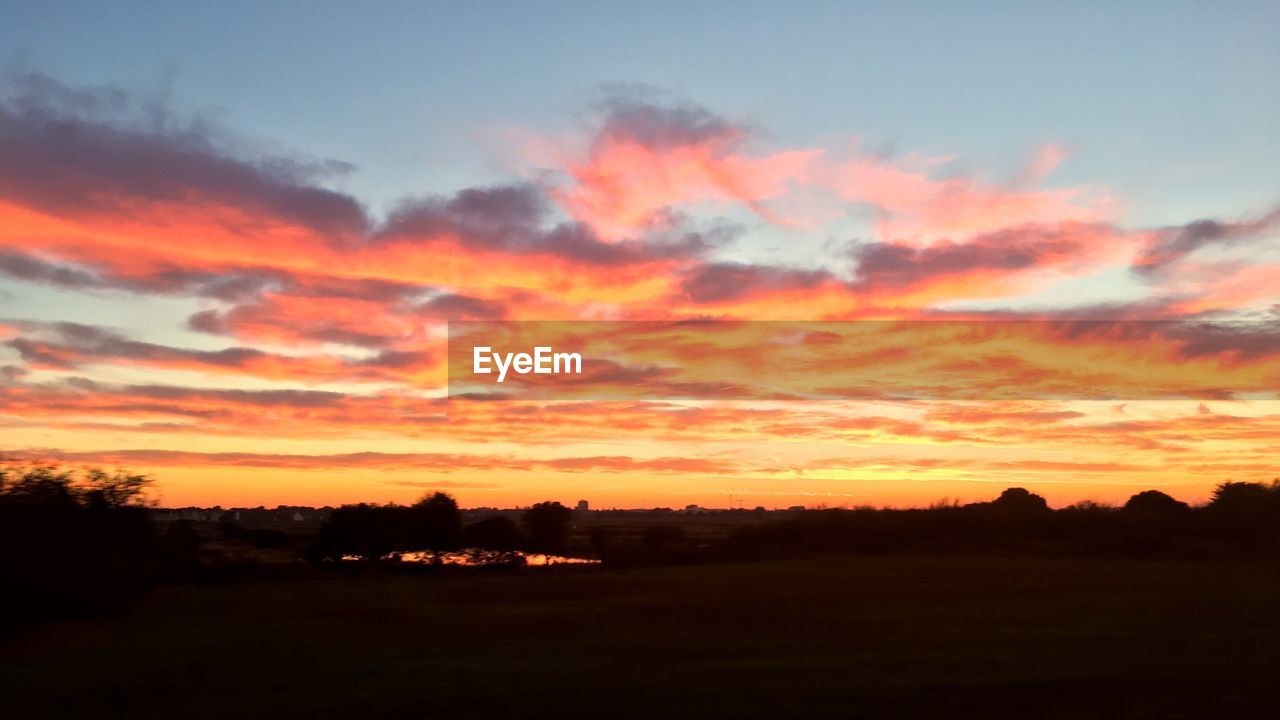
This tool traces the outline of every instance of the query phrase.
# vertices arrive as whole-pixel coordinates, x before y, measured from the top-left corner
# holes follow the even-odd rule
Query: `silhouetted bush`
[[[454,498],[442,492],[437,492],[423,498],[412,506],[408,518],[409,526],[405,549],[438,552],[453,550],[459,547],[462,535],[461,514]]]
[[[544,502],[533,505],[522,514],[522,523],[527,540],[527,548],[532,552],[539,553],[556,554],[564,552],[570,532],[573,511],[558,502]]]
[[[998,498],[990,503],[992,507],[1011,514],[1041,514],[1050,510],[1044,498],[1028,491],[1023,488],[1016,487],[1004,490]]]
[[[1131,514],[1153,517],[1176,517],[1185,514],[1191,507],[1187,504],[1157,490],[1146,490],[1138,493],[1130,497],[1123,507],[1124,511]]]
[[[524,543],[524,539],[515,523],[506,517],[495,516],[467,525],[463,532],[463,544],[468,547],[501,552],[517,551]]]
[[[395,552],[425,551],[438,553],[458,548],[461,538],[461,515],[453,498],[444,493],[437,492],[424,498],[413,506],[360,504],[343,506],[334,510],[319,532],[312,554],[319,559],[337,560],[357,558],[376,562]]]
[[[1270,486],[1254,482],[1225,482],[1215,487],[1209,507],[1216,514],[1232,516],[1246,520],[1263,517],[1276,512],[1280,505],[1280,486],[1273,482]]]
[[[869,509],[807,511],[786,519],[738,528],[710,556],[743,559],[781,556],[801,552],[850,552],[870,554],[900,552],[939,554],[1017,554],[1102,556],[1280,557],[1280,484],[1226,483],[1219,486],[1210,505],[1195,509],[1163,493],[1151,490],[1136,494],[1120,510],[1086,502],[1053,511],[1041,497],[1018,487],[1009,489],[990,502],[907,510]]]
[[[1273,481],[1270,485],[1253,482],[1225,482],[1216,487],[1208,506],[1204,509],[1205,523],[1208,530],[1217,541],[1228,545],[1243,553],[1252,554],[1270,553],[1280,555],[1280,483]]]
[[[100,612],[115,609],[146,591],[156,577],[158,543],[145,501],[149,478],[123,471],[109,472],[93,469],[78,473],[51,464],[9,465],[0,466],[0,577],[4,578],[6,590],[0,597],[0,624],[13,625],[67,614]]]

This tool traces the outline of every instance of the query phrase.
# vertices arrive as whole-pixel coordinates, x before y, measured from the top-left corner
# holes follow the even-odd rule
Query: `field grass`
[[[1275,717],[1280,711],[1275,675],[1280,662],[1280,572],[1268,565],[1176,562],[892,558],[839,558],[627,570],[526,571],[511,576],[328,576],[282,581],[163,588],[124,619],[61,626],[25,638],[5,654],[0,689],[13,718],[54,711],[64,717],[563,717]]]

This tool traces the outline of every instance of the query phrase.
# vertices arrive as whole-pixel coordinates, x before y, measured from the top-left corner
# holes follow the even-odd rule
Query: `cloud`
[[[1280,225],[1280,207],[1256,219],[1237,222],[1225,222],[1214,219],[1200,219],[1184,225],[1166,229],[1154,234],[1151,243],[1145,248],[1134,262],[1132,268],[1136,274],[1150,280],[1171,265],[1204,248],[1216,246],[1228,246],[1260,240]]]
[[[15,279],[73,289],[83,289],[100,287],[104,284],[98,276],[81,268],[53,262],[49,262],[35,256],[13,251],[0,251],[0,273]]]
[[[686,474],[722,474],[735,472],[739,469],[734,463],[718,460],[699,458],[667,457],[648,459],[637,459],[625,456],[564,457],[536,464],[551,470],[575,472],[647,472]]]
[[[1123,227],[1104,187],[1041,185],[1065,156],[1064,148],[1046,144],[1007,182],[960,171],[954,157],[929,151],[890,156],[842,140],[818,146],[779,145],[753,127],[688,101],[658,94],[616,93],[595,107],[582,137],[545,140],[520,173],[488,185],[425,196],[410,188],[383,218],[337,187],[351,165],[298,153],[283,156],[201,117],[110,87],[74,88],[35,74],[11,78],[0,93],[0,270],[5,283],[43,285],[69,300],[63,319],[84,321],[95,294],[126,293],[158,323],[177,307],[199,339],[156,324],[145,337],[85,322],[0,322],[0,422],[11,444],[57,442],[85,462],[153,463],[175,472],[223,466],[299,470],[555,475],[581,485],[585,474],[627,474],[679,494],[685,476],[774,477],[770,493],[787,493],[793,476],[859,446],[886,446],[875,467],[851,457],[847,467],[869,472],[951,473],[989,480],[992,466],[927,453],[998,452],[1006,473],[1128,473],[1141,480],[1150,466],[1183,483],[1192,467],[1226,477],[1260,472],[1280,419],[1262,410],[1153,418],[1136,399],[1121,416],[1045,402],[1001,402],[984,382],[1038,398],[1081,386],[1143,397],[1187,391],[1205,398],[1228,396],[1233,388],[1274,388],[1275,333],[1260,325],[1109,326],[1041,323],[1015,362],[977,351],[925,322],[895,344],[815,330],[767,346],[718,347],[705,327],[682,323],[663,352],[593,365],[587,381],[627,392],[610,400],[574,401],[587,390],[556,389],[553,401],[445,399],[445,320],[609,319],[656,321],[755,319],[1114,319],[1264,317],[1276,300],[1275,212],[1241,220],[1211,220],[1155,229]],[[1033,311],[1022,297],[1069,276],[1120,275],[1131,265],[1138,299],[1109,306],[1069,300]],[[960,377],[961,390],[982,397],[935,407],[871,401],[879,389]],[[1006,310],[958,310],[953,300],[1010,297]],[[1020,446],[1071,460],[1033,467],[1012,452]],[[768,383],[799,367],[811,383],[784,393]],[[1133,453],[1132,468],[1116,469],[1097,453]],[[751,404],[795,394],[826,402]],[[325,452],[274,452],[322,444]],[[412,444],[424,452],[377,452]],[[103,445],[144,448],[107,453]]]
[[[460,320],[495,320],[504,318],[506,309],[502,303],[455,293],[445,293],[436,296],[418,306],[417,310],[425,317]]]
[[[942,239],[957,241],[967,237],[1025,225],[1050,225],[1064,223],[1094,223],[1109,220],[1113,200],[1107,195],[1085,187],[1035,190],[997,185],[971,177],[940,175],[937,169],[949,165],[953,158],[910,154],[897,161],[855,150],[852,159],[827,161],[816,182],[844,199],[872,207],[877,218],[879,239],[888,242],[925,244]],[[1023,183],[1039,179],[1058,158],[1056,153],[1040,151]]]
[[[1058,423],[1086,418],[1086,414],[1080,411],[1049,408],[1031,408],[998,404],[987,404],[977,407],[970,406],[940,405],[932,408],[926,413],[930,419],[940,420],[953,424],[991,424],[996,423],[1043,424]]]
[[[208,453],[146,449],[130,449],[116,451],[52,452],[41,450],[18,450],[6,454],[7,459],[19,460],[29,457],[45,459],[53,457],[63,462],[95,464],[124,464],[147,467],[224,466],[308,470],[343,468],[365,468],[395,470],[451,471],[458,469],[520,471],[550,470],[564,472],[603,471],[608,472],[635,471],[649,473],[696,473],[719,474],[732,472],[733,465],[727,462],[693,458],[634,459],[625,456],[563,457],[545,460],[516,458],[510,456],[455,453],[396,453],[366,452],[331,454],[299,454],[224,452]]]
[[[7,227],[0,272],[14,279],[72,289],[191,295],[229,301],[252,299],[269,290],[305,295],[307,288],[384,303],[403,286],[498,302],[474,285],[485,282],[490,290],[515,289],[547,297],[530,305],[555,304],[611,288],[635,285],[631,297],[652,296],[661,277],[732,238],[731,231],[718,225],[692,230],[676,226],[615,242],[603,240],[593,228],[556,215],[544,189],[529,182],[463,189],[451,195],[403,200],[383,222],[369,217],[357,200],[323,185],[349,168],[331,161],[265,155],[199,118],[183,122],[165,107],[148,114],[132,96],[113,88],[76,90],[35,75],[15,79],[0,103],[0,153],[7,159],[0,171],[0,223]],[[207,315],[197,327],[214,328]]]
[[[193,433],[241,437],[250,432],[285,437],[350,437],[354,434],[397,428],[400,433],[413,434],[429,426],[440,426],[446,419],[441,401],[402,393],[353,394],[328,390],[276,389],[255,390],[164,385],[122,385],[103,383],[80,377],[44,382],[30,382],[19,372],[0,385],[0,400],[5,408],[5,415],[48,426],[82,430],[92,429],[150,433]]]
[[[1188,359],[1212,357],[1229,366],[1272,357],[1280,357],[1280,322],[1172,323],[1159,327],[1165,334],[1178,342],[1178,353],[1181,358]]]
[[[677,233],[670,239],[660,234],[618,241],[603,241],[590,224],[551,222],[550,207],[542,190],[529,183],[483,188],[467,188],[450,197],[433,197],[405,200],[394,210],[375,236],[375,241],[386,242],[458,238],[466,248],[529,255],[545,254],[588,265],[624,265],[696,257],[719,244],[725,231]]]
[[[31,367],[62,370],[101,365],[128,365],[177,370],[199,370],[283,380],[332,381],[372,380],[404,381],[423,373],[440,371],[435,353],[425,352],[384,352],[365,359],[352,359],[335,355],[313,354],[294,356],[278,354],[251,347],[234,346],[216,350],[193,349],[135,340],[110,329],[76,323],[25,323],[27,333],[5,342]]]
[[[809,288],[813,288],[833,280],[833,274],[824,270],[802,270],[741,263],[714,263],[698,266],[685,276],[681,286],[687,297],[697,303],[717,303],[740,298],[753,293]]]
[[[1069,154],[1068,149],[1060,145],[1051,143],[1042,145],[1024,169],[1018,179],[1018,185],[1034,185],[1040,183],[1060,165]]]
[[[600,115],[599,124],[594,141],[602,144],[617,143],[635,143],[657,150],[671,149],[739,139],[745,134],[744,128],[716,115],[700,105],[686,99],[673,99],[655,91],[639,92],[634,89],[629,92],[621,91],[600,101],[596,108]]]
[[[1054,225],[1019,226],[981,235],[962,242],[945,240],[923,247],[902,243],[866,243],[854,245],[850,252],[856,264],[855,278],[851,285],[855,290],[886,291],[908,295],[912,290],[930,285],[945,285],[951,297],[977,297],[1006,294],[1024,289],[1035,274],[1050,271],[1078,273],[1097,269],[1121,258],[1135,241],[1109,225],[1063,223]]]
[[[132,97],[114,88],[72,89],[40,74],[11,75],[0,110],[0,154],[6,161],[0,168],[0,196],[62,216],[124,213],[158,204],[200,204],[244,207],[309,228],[334,239],[359,235],[369,226],[362,206],[349,196],[320,187],[315,184],[351,169],[343,163],[300,157],[271,157],[252,161],[235,159],[226,146],[232,143],[203,118],[182,122],[166,108],[142,108]]]
[[[768,200],[785,194],[787,188],[805,175],[807,166],[820,152],[812,149],[792,150],[760,155],[746,149],[751,134],[742,126],[719,117],[691,101],[663,97],[620,94],[599,103],[591,137],[584,150],[558,150],[551,153],[567,182],[552,185],[551,195],[573,218],[594,228],[606,239],[617,240],[651,228],[670,226],[674,206],[700,202],[741,203],[769,222],[783,221],[769,207]]]

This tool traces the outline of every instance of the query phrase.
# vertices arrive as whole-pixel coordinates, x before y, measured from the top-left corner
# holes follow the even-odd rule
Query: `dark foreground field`
[[[163,588],[124,619],[64,625],[24,637],[6,652],[1,686],[7,717],[310,717],[821,717],[844,716],[1107,717],[1274,717],[1280,714],[1280,575],[1273,565],[1176,562],[823,558],[801,561],[610,571],[526,572],[505,576],[364,576]]]

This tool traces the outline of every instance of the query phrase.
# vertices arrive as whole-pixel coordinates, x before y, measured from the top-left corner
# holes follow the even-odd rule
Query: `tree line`
[[[0,594],[0,631],[59,616],[110,611],[127,606],[159,582],[202,582],[217,578],[203,562],[201,547],[209,538],[188,521],[176,521],[162,528],[153,518],[152,478],[125,470],[71,469],[40,462],[26,464],[0,463],[0,575],[9,591]],[[315,537],[299,539],[279,530],[242,528],[225,516],[216,529],[217,537],[270,549],[301,543],[301,553],[315,561],[358,558],[374,564],[414,550],[438,554],[462,550],[483,553],[485,562],[521,563],[519,551],[553,554],[563,553],[571,531],[572,511],[557,502],[538,503],[524,511],[518,524],[501,515],[464,525],[455,499],[437,491],[410,505],[348,505],[335,509]]]
[[[1087,502],[1053,510],[1042,497],[1021,488],[1008,488],[994,501],[965,504],[936,505],[925,509],[874,509],[808,510],[791,519],[738,528],[716,552],[722,557],[761,558],[806,551],[871,553],[998,554],[1140,557],[1263,558],[1280,560],[1280,483],[1226,482],[1217,486],[1206,506],[1193,507],[1155,489],[1138,492],[1117,508]]]
[[[589,548],[604,564],[613,566],[760,559],[814,552],[1037,555],[1280,559],[1280,480],[1271,483],[1227,482],[1217,486],[1207,504],[1195,508],[1155,489],[1136,493],[1121,508],[1084,503],[1053,510],[1040,495],[1012,487],[990,502],[938,505],[921,509],[823,509],[749,519],[713,542],[687,538],[681,517],[645,527],[639,533],[607,527],[575,528],[575,512],[557,502],[541,502],[521,512],[518,522],[499,514],[466,524],[453,497],[437,491],[410,505],[353,504],[336,508],[318,530],[302,536],[278,529],[242,528],[225,518],[214,531],[220,539],[303,555],[316,564],[396,565],[401,554],[415,552],[440,561],[447,553],[472,553],[478,564],[519,565],[525,553],[565,554],[571,546],[581,552]],[[123,607],[157,583],[213,580],[204,552],[211,531],[181,520],[163,526],[152,517],[151,478],[127,471],[71,470],[52,464],[0,464],[0,574],[10,591],[0,594],[0,629],[32,620]]]
[[[399,554],[409,552],[431,553],[438,559],[442,554],[465,549],[490,562],[515,562],[519,560],[518,550],[533,553],[559,554],[564,552],[571,533],[572,510],[557,502],[544,502],[533,505],[522,513],[519,525],[505,516],[496,515],[464,526],[461,513],[454,498],[443,492],[434,492],[410,506],[358,504],[336,508],[321,529],[311,552],[313,559],[335,561],[358,559],[370,562],[395,558]]]

